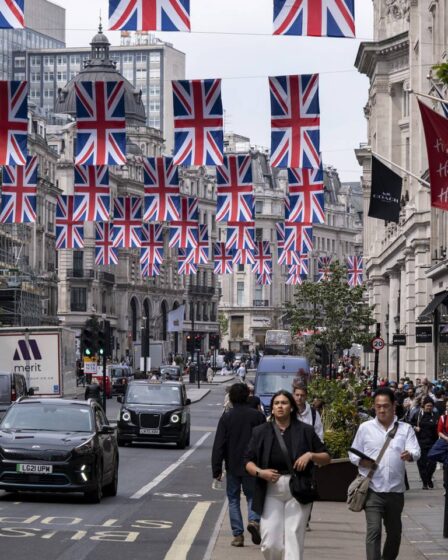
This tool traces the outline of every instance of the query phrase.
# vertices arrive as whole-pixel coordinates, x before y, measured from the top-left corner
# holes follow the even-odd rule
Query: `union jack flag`
[[[274,0],[274,35],[326,36],[331,37],[355,37],[355,11],[354,0]]]
[[[276,223],[277,242],[278,260],[279,265],[292,265],[300,263],[300,253],[295,250],[285,250],[285,226],[283,222]]]
[[[156,264],[161,265],[163,261],[164,251],[164,230],[162,224],[143,224],[141,232],[141,253],[140,262],[142,263],[147,261],[150,264]]]
[[[223,112],[221,96],[221,79],[209,79],[207,80],[181,80],[172,82],[173,92],[174,126],[175,141],[174,154],[175,164],[188,166],[193,165],[223,165]]]
[[[284,249],[297,251],[301,254],[307,254],[313,250],[312,231],[312,225],[286,221],[285,224],[285,244]]]
[[[173,163],[173,158],[164,156],[155,158],[144,158],[143,163],[145,194],[144,197],[144,221],[166,221],[179,220],[180,195],[178,173],[178,168]]]
[[[113,244],[114,248],[141,248],[142,212],[142,199],[139,197],[116,197],[114,201],[114,216],[113,239]]]
[[[257,274],[256,277],[256,283],[259,285],[271,285],[272,283],[272,276],[273,275],[264,273],[265,274]]]
[[[347,257],[347,261],[348,281],[349,286],[354,287],[362,285],[363,281],[363,256],[354,256],[352,257]]]
[[[288,203],[286,206],[286,219],[293,222],[312,223],[325,223],[323,174],[322,169],[288,169],[289,195]]]
[[[197,274],[197,265],[190,260],[190,256],[188,250],[183,248],[179,248],[178,253],[178,275],[186,275]]]
[[[27,81],[0,81],[0,165],[26,165],[27,149],[28,112],[27,97]]]
[[[269,77],[271,105],[271,166],[276,167],[301,168],[318,168],[320,164],[320,120],[319,97],[319,78],[317,73],[309,75]]]
[[[232,263],[234,265],[245,265],[249,264],[254,265],[255,261],[254,255],[252,250],[244,249],[241,249],[234,251],[234,255]]]
[[[199,227],[198,218],[199,220],[198,201],[197,197],[181,197],[180,218],[178,221],[174,221],[170,222],[169,245],[170,248],[176,247],[189,249],[196,248],[198,244]]]
[[[32,223],[36,222],[36,216],[38,168],[37,156],[29,157],[28,155],[26,166],[3,166],[3,180],[0,210],[0,223]]]
[[[287,278],[286,281],[286,285],[301,285],[303,282],[303,278],[301,274],[293,272],[294,273],[289,273]]]
[[[24,0],[0,0],[0,28],[7,29],[22,29],[25,27],[24,14]]]
[[[254,203],[252,177],[252,159],[250,155],[230,155],[224,157],[224,165],[217,167],[217,206],[216,221],[235,221],[239,222],[252,221],[254,218]]]
[[[112,222],[95,222],[95,265],[118,265],[118,252],[113,246],[113,226]]]
[[[259,241],[256,243],[254,256],[255,262],[253,266],[252,271],[258,274],[272,274],[272,258],[269,241]]]
[[[309,272],[308,259],[307,257],[302,257],[301,255],[299,262],[296,264],[290,266],[289,269],[289,274],[299,274],[303,276],[308,276]]]
[[[237,250],[246,249],[253,251],[255,248],[255,221],[249,222],[227,222],[227,228],[226,249],[233,249]]]
[[[84,246],[83,223],[75,222],[74,217],[74,195],[60,195],[57,197],[56,220],[56,249],[82,249]]]
[[[109,30],[116,30],[141,31],[150,31],[154,30],[165,31],[190,31],[190,10],[189,6],[190,0],[109,0]]]
[[[208,264],[209,254],[209,245],[208,226],[205,224],[201,224],[199,227],[199,234],[197,247],[193,248],[189,251],[189,257],[192,263],[197,265],[202,264]]]
[[[146,260],[142,263],[140,263],[140,268],[142,277],[154,277],[160,275],[160,265],[154,263],[150,263]]]
[[[125,116],[124,81],[106,82],[102,81],[92,82],[83,81],[75,84],[77,122],[76,157],[75,165],[122,165],[126,163],[126,127]]]
[[[318,277],[317,282],[321,282],[329,279],[331,275],[331,271],[330,266],[332,262],[332,256],[319,256],[317,260]]]
[[[111,210],[111,201],[109,183],[109,171],[107,166],[86,166],[75,166],[74,192],[75,196],[75,221],[109,221]]]
[[[213,256],[214,254],[214,274],[231,274],[233,271],[233,262],[234,250],[227,250],[224,242],[215,242]]]

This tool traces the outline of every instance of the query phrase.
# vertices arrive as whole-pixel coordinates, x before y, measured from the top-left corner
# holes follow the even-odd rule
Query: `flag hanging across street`
[[[272,276],[273,275],[264,273],[265,274],[257,274],[256,277],[256,283],[259,285],[271,285],[272,283]]]
[[[270,246],[270,241],[257,241],[255,247],[254,258],[255,262],[252,268],[252,272],[259,274],[272,274],[272,258]]]
[[[198,197],[182,197],[180,204],[180,215],[179,220],[170,222],[169,237],[169,247],[171,248],[175,247],[179,248],[192,249],[197,247],[199,234],[199,222]]]
[[[331,275],[331,270],[332,256],[319,256],[317,260],[317,265],[318,275],[317,282],[325,281],[329,279]]]
[[[200,224],[199,226],[198,241],[197,246],[189,250],[189,254],[188,257],[192,263],[197,265],[202,264],[208,264],[209,260],[209,244],[208,225],[204,224]]]
[[[28,88],[26,81],[0,81],[0,165],[20,165],[25,166],[28,153],[27,146],[28,116],[27,92]]]
[[[448,119],[436,112],[420,101],[418,101],[421,114],[425,135],[428,159],[431,188],[431,206],[444,210],[448,210]]]
[[[155,264],[162,265],[164,254],[164,228],[162,224],[153,224],[143,223],[141,231],[141,253],[140,262],[146,261],[151,264]]]
[[[303,282],[303,278],[301,274],[295,272],[291,273],[290,271],[286,280],[286,285],[301,285]]]
[[[224,165],[216,167],[217,177],[217,205],[216,222],[229,221],[245,222],[254,220],[254,204],[252,174],[252,159],[251,155],[226,155],[224,158]]]
[[[246,249],[253,251],[255,248],[255,221],[249,222],[227,222],[226,245],[226,249],[233,249],[237,250]]]
[[[105,266],[118,264],[118,251],[113,246],[113,223],[109,221],[107,222],[95,222],[95,264]]]
[[[354,256],[352,257],[347,257],[347,264],[348,282],[349,286],[354,287],[362,285],[363,281],[363,256]]]
[[[376,157],[372,155],[371,189],[368,216],[386,221],[390,221],[398,223],[401,208],[400,205],[402,186],[402,178],[384,164]]]
[[[234,255],[232,263],[234,265],[253,265],[255,262],[254,254],[252,250],[246,249],[239,249],[234,251]]]
[[[221,96],[221,79],[208,79],[187,81],[189,80],[172,81],[173,95],[174,125],[174,158],[175,164],[188,166],[193,165],[223,165],[223,110]]]
[[[144,185],[144,210],[143,221],[168,221],[179,220],[180,200],[178,169],[173,162],[173,158],[163,156],[155,158],[153,157],[143,159]]]
[[[75,165],[124,165],[126,161],[126,133],[124,89],[124,81],[107,82],[101,81],[94,82],[84,81],[75,83],[77,127],[76,150]]]
[[[131,197],[116,197],[114,201],[114,211],[113,246],[116,248],[141,248],[142,210],[142,199],[139,197]]]
[[[311,223],[325,223],[323,173],[322,169],[288,169],[289,196],[286,208],[286,220],[294,222]]]
[[[0,0],[0,28],[5,29],[23,29],[25,26],[24,11],[24,7],[25,0]],[[31,2],[34,0],[27,0]]]
[[[109,171],[107,166],[75,166],[74,171],[75,221],[109,221],[111,212],[111,200],[109,182]]]
[[[309,263],[308,257],[302,257],[301,255],[299,262],[296,264],[290,266],[289,269],[289,274],[299,274],[303,276],[308,276],[309,272],[309,267],[308,263]]]
[[[233,265],[232,263],[234,255],[234,250],[227,250],[224,242],[215,242],[213,246],[214,272],[214,274],[231,274],[233,271]]]
[[[190,0],[109,0],[109,30],[115,30],[138,31],[151,31],[155,30],[175,32],[180,31],[190,32]]]
[[[320,151],[320,117],[319,94],[319,77],[317,73],[308,75],[282,76],[269,78],[271,106],[271,166],[276,167],[299,168],[319,168],[321,164]]]
[[[56,249],[84,249],[84,227],[83,223],[77,222],[74,221],[74,195],[60,195],[57,197],[56,218]]]
[[[182,332],[183,330],[185,310],[185,305],[181,305],[175,309],[167,313],[167,332]]]
[[[144,263],[140,263],[140,268],[142,277],[154,277],[160,275],[160,266],[161,265],[148,263],[147,261],[142,262]]]
[[[281,265],[288,265],[297,264],[300,260],[300,252],[293,250],[285,250],[285,227],[284,222],[280,222],[276,224],[277,249],[278,263]]]
[[[305,224],[294,222],[285,221],[285,243],[284,250],[290,250],[297,251],[301,254],[307,254],[313,250],[312,231],[312,224]]]
[[[179,248],[178,253],[178,275],[186,275],[197,274],[197,266],[191,261],[188,249],[183,248]]]
[[[355,0],[273,0],[274,35],[293,35],[326,37],[346,37],[351,38],[355,37]]]
[[[28,156],[26,166],[10,166],[8,165],[3,167],[1,202],[0,209],[0,223],[32,223],[36,222],[37,191],[38,169],[38,161],[37,156]]]

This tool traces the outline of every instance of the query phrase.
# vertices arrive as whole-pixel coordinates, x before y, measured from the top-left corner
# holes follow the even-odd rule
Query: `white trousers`
[[[289,488],[289,474],[280,477],[277,483],[268,483],[265,501],[260,523],[261,543],[261,550],[266,560],[304,560],[304,542],[307,523],[310,515],[312,504],[302,505],[292,497]]]

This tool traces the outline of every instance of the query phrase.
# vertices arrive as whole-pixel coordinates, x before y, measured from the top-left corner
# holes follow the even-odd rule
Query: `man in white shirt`
[[[351,462],[358,466],[360,474],[367,476],[371,467],[376,465],[375,460],[378,456],[386,440],[387,434],[392,431],[397,423],[397,430],[380,462],[377,466],[371,481],[365,507],[365,512],[367,525],[366,544],[366,560],[395,560],[398,556],[401,540],[402,527],[401,516],[404,504],[405,478],[405,461],[414,461],[420,458],[420,448],[413,429],[409,424],[398,421],[395,415],[395,398],[393,392],[388,388],[381,388],[376,391],[374,398],[374,403],[376,418],[360,425],[352,445],[353,448],[361,452],[371,459],[361,459],[353,453],[349,454]],[[384,522],[386,533],[386,538],[382,555],[381,551],[381,542],[382,522]]]
[[[324,438],[323,431],[323,427],[320,415],[318,411],[311,407],[307,400],[307,387],[302,383],[295,383],[293,386],[293,396],[298,408],[297,418],[301,421],[313,426],[316,433],[322,442]]]

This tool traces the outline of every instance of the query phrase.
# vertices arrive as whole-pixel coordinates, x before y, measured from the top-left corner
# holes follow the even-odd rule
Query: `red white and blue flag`
[[[233,264],[234,250],[227,250],[224,242],[215,242],[213,246],[214,268],[214,274],[231,274],[233,271]]]
[[[289,194],[285,217],[287,221],[307,223],[325,223],[323,174],[322,169],[288,169]]]
[[[56,249],[82,249],[84,246],[84,224],[74,220],[74,195],[60,195],[57,197],[56,218]]]
[[[175,164],[188,166],[193,165],[223,165],[223,112],[221,96],[221,79],[208,79],[206,80],[187,80],[173,81],[174,139],[175,143],[174,152],[174,158]]]
[[[300,252],[293,250],[285,250],[285,226],[283,222],[278,222],[280,223],[276,223],[277,247],[278,255],[278,263],[281,265],[291,265],[299,263],[300,259]]]
[[[193,263],[190,257],[190,253],[187,249],[183,248],[179,248],[178,253],[178,275],[186,275],[197,274],[197,265]]]
[[[113,246],[113,226],[112,222],[95,222],[95,265],[118,265],[118,251]]]
[[[348,284],[352,287],[361,286],[363,282],[363,256],[354,256],[352,257],[347,257],[347,262]]]
[[[254,204],[252,174],[252,159],[250,155],[229,155],[224,157],[224,165],[216,167],[217,175],[217,205],[216,222],[228,221],[245,222],[254,220]]]
[[[247,249],[251,251],[255,250],[255,221],[249,222],[228,222],[227,225],[226,248],[236,250]]]
[[[111,212],[111,200],[109,182],[109,171],[107,166],[86,166],[75,166],[74,171],[75,176],[74,183],[75,207],[75,221],[109,221]]]
[[[303,276],[308,276],[309,272],[308,259],[309,258],[301,256],[299,262],[296,264],[290,266],[289,269],[289,274],[299,274]]]
[[[145,260],[150,264],[155,264],[162,265],[164,254],[164,229],[162,224],[147,224],[143,223],[141,233],[141,252],[140,261],[142,264]]]
[[[26,166],[4,166],[3,171],[2,192],[0,210],[0,223],[32,223],[36,222],[37,191],[38,169],[38,163],[37,156],[28,156]]]
[[[271,108],[271,166],[276,167],[299,168],[319,168],[321,163],[320,156],[320,118],[319,95],[319,74],[310,75],[269,77]]]
[[[180,214],[179,220],[170,222],[169,239],[169,247],[171,248],[175,247],[179,248],[192,249],[197,247],[199,234],[199,222],[198,197],[181,197]]]
[[[109,0],[109,30],[116,30],[139,31],[151,31],[155,30],[175,32],[180,31],[190,31],[190,0]]]
[[[0,0],[0,28],[5,29],[22,29],[25,27],[24,12],[24,0]]]
[[[234,265],[254,265],[255,261],[254,254],[252,250],[246,249],[241,249],[234,251],[234,255],[232,263]]]
[[[273,35],[293,35],[326,37],[355,37],[355,0],[274,0],[274,11],[273,15],[274,25]]]
[[[145,192],[144,197],[144,210],[143,221],[168,221],[179,220],[180,196],[178,172],[178,168],[173,164],[173,158],[164,156],[155,158],[153,157],[143,159],[144,183]]]
[[[312,224],[305,224],[294,222],[285,221],[285,243],[284,250],[291,251],[296,251],[301,254],[307,254],[313,250],[312,231]]]
[[[126,133],[124,87],[124,81],[107,82],[101,81],[95,82],[83,81],[75,84],[77,124],[76,155],[75,165],[124,165],[126,161]]]
[[[255,247],[254,258],[255,262],[251,271],[258,274],[272,274],[272,258],[270,246],[270,241],[258,241]]]
[[[330,279],[331,274],[331,270],[332,256],[319,256],[317,260],[317,264],[318,274],[317,282],[322,282]]]
[[[209,244],[208,225],[202,223],[199,227],[199,234],[197,247],[193,248],[189,250],[189,257],[192,263],[197,265],[202,264],[208,264],[209,260]]]
[[[259,285],[271,285],[272,283],[272,276],[273,275],[264,273],[265,274],[257,274],[256,277],[256,283]]]
[[[0,81],[0,165],[26,165],[26,158],[28,153],[27,146],[28,116],[27,91],[27,81]]]
[[[142,277],[154,277],[160,275],[161,270],[160,265],[153,263],[149,263],[146,259],[145,261],[140,263],[140,268]]]
[[[113,246],[116,248],[141,248],[142,214],[142,199],[139,197],[134,197],[116,197],[114,201],[114,211]]]
[[[300,285],[302,284],[304,279],[302,275],[300,273],[294,272],[290,272],[286,280],[286,285]]]

